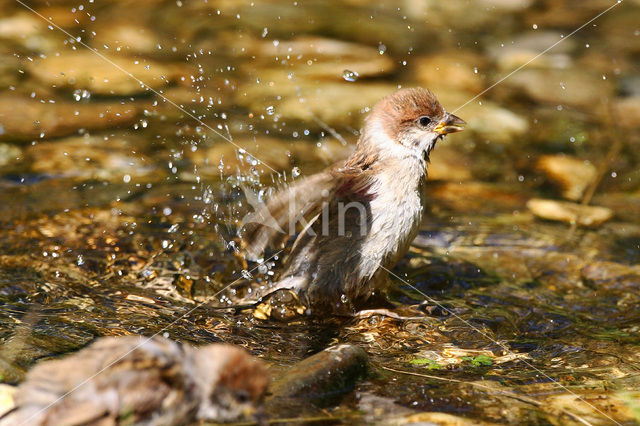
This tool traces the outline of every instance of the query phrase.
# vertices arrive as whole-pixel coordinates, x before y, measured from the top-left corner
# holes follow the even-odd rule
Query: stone
[[[288,79],[286,72],[280,71],[267,70],[262,72],[260,82],[256,85],[255,81],[246,80],[239,88],[235,95],[235,102],[247,108],[255,115],[274,116],[270,119],[277,122],[292,120],[303,122],[307,125],[311,124],[314,120],[320,120],[331,126],[351,126],[357,128],[361,126],[364,116],[375,103],[383,97],[397,90],[397,86],[389,83],[330,81],[324,80],[320,81],[302,78],[296,79]],[[316,128],[322,127],[316,124]]]
[[[20,161],[23,159],[22,151],[18,146],[2,143],[0,143],[0,167],[4,167]]]
[[[517,90],[522,92],[532,99],[538,102],[560,105],[567,105],[586,108],[593,110],[595,106],[599,105],[613,94],[613,86],[611,82],[586,70],[572,69],[534,69],[526,68],[514,74],[508,79],[504,81],[505,85],[513,90]]]
[[[457,51],[452,54],[446,53],[437,54],[432,56],[426,56],[415,58],[410,62],[414,75],[414,80],[421,86],[429,89],[435,92],[443,92],[452,88],[458,90],[463,90],[475,93],[480,92],[485,86],[482,75],[478,73],[478,68],[483,66],[484,62],[482,58],[474,55],[461,53]]]
[[[332,39],[306,36],[288,40],[283,40],[275,42],[271,40],[257,40],[246,37],[240,39],[232,38],[233,44],[239,57],[255,58],[241,66],[248,72],[254,72],[258,69],[262,72],[263,66],[257,67],[255,61],[261,61],[268,67],[273,67],[274,62],[285,66],[297,77],[322,78],[340,80],[344,78],[345,69],[354,72],[360,77],[367,77],[387,74],[394,70],[395,66],[394,62],[388,55],[382,55],[375,47]],[[277,69],[282,70],[280,65]]]
[[[346,344],[341,344],[328,348],[297,363],[272,384],[270,390],[272,395],[266,403],[272,409],[279,404],[297,400],[307,404],[311,402],[317,405],[322,405],[328,401],[335,399],[336,395],[343,395],[351,391],[357,382],[367,374],[367,356],[363,349],[357,346]]]
[[[489,54],[494,60],[499,69],[505,72],[511,71],[527,63],[527,68],[556,68],[563,69],[571,66],[572,60],[569,54],[575,46],[574,40],[569,39],[559,44],[552,50],[539,57],[540,53],[558,41],[562,39],[562,33],[551,31],[534,31],[534,32],[508,39],[509,42],[500,43],[489,48]]]
[[[33,78],[40,81],[45,87],[84,89],[94,94],[109,95],[131,95],[144,92],[148,90],[127,73],[130,73],[146,85],[154,89],[162,88],[174,79],[174,71],[170,67],[149,59],[127,59],[100,52],[105,59],[88,50],[64,51],[58,55],[51,55],[45,58],[26,63],[26,69]]]
[[[624,128],[631,129],[636,129],[640,128],[640,94],[635,96],[627,97],[615,100],[613,104],[616,112],[615,118],[617,124]]]
[[[549,180],[561,188],[563,197],[572,201],[577,201],[581,199],[585,191],[593,182],[597,175],[597,170],[595,166],[588,161],[565,155],[560,154],[558,155],[545,155],[540,157],[536,163],[536,168],[547,176]]]
[[[0,19],[0,38],[11,39],[22,39],[39,34],[45,26],[44,21],[35,15],[30,13],[21,13]]]
[[[137,153],[139,145],[127,138],[120,138],[112,137],[108,139],[102,137],[85,135],[49,142],[40,142],[29,147],[26,151],[26,155],[31,161],[31,171],[62,177],[70,177],[115,180],[129,179],[147,174],[154,170],[153,163],[143,155]]]
[[[612,218],[613,214],[612,210],[606,207],[590,206],[585,206],[573,203],[546,199],[539,199],[535,198],[527,201],[527,208],[536,216],[542,219],[557,221],[573,224],[576,223],[581,226],[588,227],[597,227]]]
[[[92,103],[77,103],[55,100],[47,101],[12,95],[6,92],[0,95],[0,141],[21,141],[62,136],[75,133],[82,129],[116,128],[123,125],[127,125],[136,119],[140,108],[137,104],[108,102]]]
[[[484,139],[492,142],[505,143],[509,143],[528,132],[530,127],[528,120],[517,114],[516,113],[491,102],[482,101],[482,103],[473,102],[465,106],[459,114],[467,123],[465,131],[474,132]]]
[[[96,35],[93,39],[93,43],[98,46],[108,46],[110,51],[114,52],[119,55],[139,55],[137,54],[149,55],[158,52],[159,37],[156,33],[154,29],[142,26],[133,25],[127,22],[115,23],[111,21],[97,25],[94,29]]]

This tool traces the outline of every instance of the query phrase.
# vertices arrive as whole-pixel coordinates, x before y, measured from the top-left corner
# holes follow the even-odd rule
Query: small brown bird
[[[243,234],[248,259],[261,258],[266,247],[276,245],[282,229],[292,232],[297,221],[302,222],[303,228],[293,245],[277,284],[261,294],[266,295],[278,289],[290,289],[296,292],[302,301],[313,310],[353,311],[360,303],[383,291],[388,281],[387,271],[405,254],[418,231],[426,201],[424,192],[430,151],[447,134],[463,130],[464,121],[452,114],[447,113],[431,92],[421,88],[400,90],[384,98],[375,105],[367,118],[354,152],[348,159],[321,172],[298,181],[269,199],[266,205],[252,216],[253,220],[270,226],[246,225]],[[301,217],[312,217],[307,224]]]
[[[18,388],[14,399],[17,406],[0,420],[0,425],[114,425],[118,424],[181,425],[198,420],[229,421],[241,419],[252,413],[260,402],[268,384],[268,376],[262,362],[254,359],[243,349],[229,345],[213,344],[198,348],[182,345],[161,337],[126,336],[101,338],[83,350],[62,359],[43,362],[35,366],[28,374],[26,380]]]

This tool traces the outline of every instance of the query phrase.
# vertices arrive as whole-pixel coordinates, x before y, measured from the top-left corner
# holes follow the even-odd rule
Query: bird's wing
[[[176,389],[185,388],[179,363],[184,355],[178,344],[164,339],[155,338],[149,341],[145,338],[129,336],[103,338],[74,355],[61,359],[41,363],[32,369],[16,394],[17,418],[23,418],[24,414],[38,412],[47,407],[38,417],[45,424],[60,424],[75,425],[104,422],[108,424],[114,424],[125,417],[132,420],[149,415],[154,411],[164,408],[162,402],[172,390],[174,384]]]
[[[305,217],[314,216],[321,208],[324,201],[328,199],[335,190],[337,182],[331,168],[299,180],[278,192],[272,196],[251,215],[252,222],[244,224],[241,232],[244,243],[246,258],[250,260],[260,259],[267,247],[275,248],[278,243],[282,244],[288,235],[295,233],[297,224],[305,225]]]

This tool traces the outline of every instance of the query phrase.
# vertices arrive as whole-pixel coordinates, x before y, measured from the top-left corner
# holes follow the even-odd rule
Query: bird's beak
[[[458,132],[464,130],[463,125],[467,123],[458,117],[452,114],[447,113],[444,119],[438,123],[434,129],[434,131],[440,135],[445,135],[451,133]]]

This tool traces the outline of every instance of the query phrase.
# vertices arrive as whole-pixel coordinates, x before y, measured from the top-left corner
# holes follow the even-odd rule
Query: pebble
[[[137,117],[139,110],[138,105],[107,102],[78,104],[59,100],[48,101],[6,94],[0,94],[0,141],[24,141],[38,138],[63,136],[76,133],[81,129],[90,129],[113,128],[133,122]]]
[[[583,160],[566,155],[558,154],[560,155],[545,155],[540,157],[536,163],[536,168],[540,171],[545,174],[548,179],[562,189],[562,196],[567,199],[574,201],[581,199],[585,191],[594,180],[597,174],[596,167],[588,161]]]
[[[571,224],[576,223],[581,226],[588,227],[596,227],[611,219],[613,215],[612,210],[606,207],[590,206],[585,206],[575,203],[545,199],[534,198],[527,202],[527,208],[536,216],[542,219],[564,222]]]
[[[171,68],[149,59],[133,59],[120,57],[101,52],[105,59],[88,50],[65,51],[58,56],[51,55],[43,59],[25,63],[25,68],[32,77],[47,87],[78,89],[85,89],[94,94],[107,95],[133,95],[147,90],[138,80],[142,81],[146,85],[154,89],[161,88],[173,80],[174,74]],[[128,73],[132,74],[136,79],[132,78]],[[121,69],[127,70],[126,74]]]

